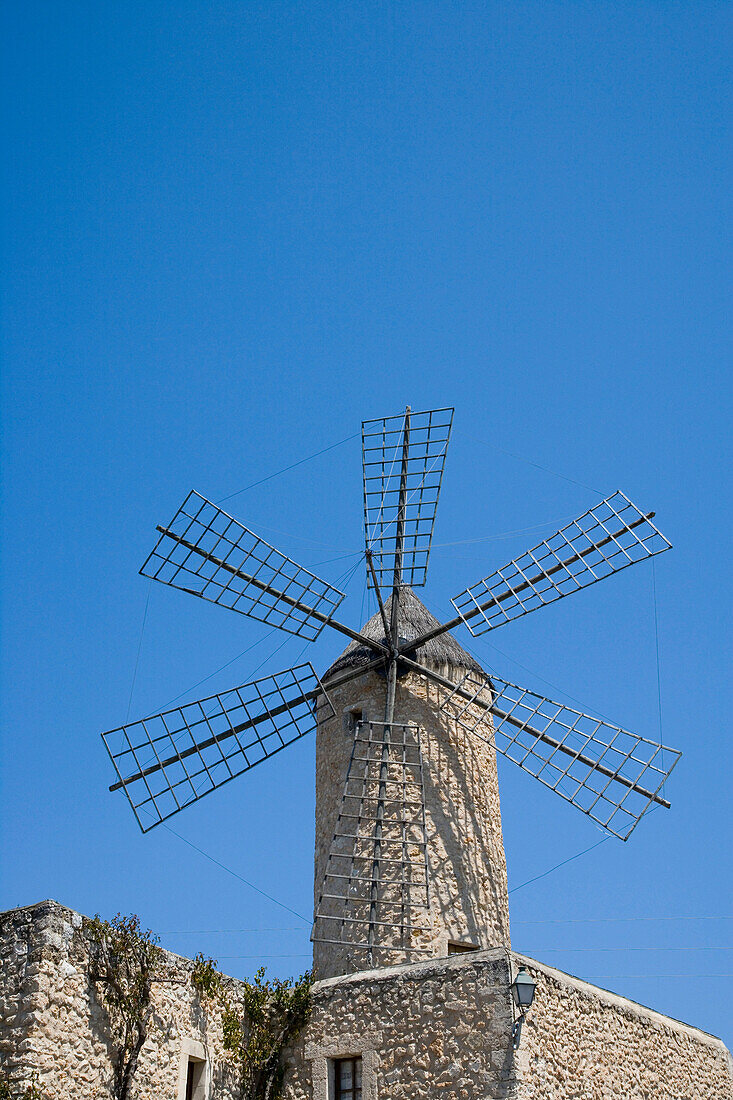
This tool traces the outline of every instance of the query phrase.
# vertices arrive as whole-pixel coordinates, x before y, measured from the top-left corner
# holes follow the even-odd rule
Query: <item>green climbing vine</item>
[[[195,958],[191,981],[201,998],[219,1003],[222,1013],[223,1044],[236,1066],[242,1100],[276,1100],[281,1096],[285,1068],[283,1062],[284,1049],[298,1034],[306,1022],[311,1008],[312,973],[307,972],[297,979],[265,981],[265,968],[257,970],[253,982],[237,981],[236,986],[238,996],[235,1002],[226,992],[222,975],[218,972],[216,960],[199,955]]]
[[[110,922],[103,920],[98,915],[83,922],[90,944],[90,977],[99,990],[100,998],[108,1014],[115,1043],[113,1062],[115,1100],[127,1100],[141,1049],[147,1037],[152,1013],[152,984],[161,965],[163,956],[156,937],[149,931],[143,931],[137,915],[123,916],[119,914]]]

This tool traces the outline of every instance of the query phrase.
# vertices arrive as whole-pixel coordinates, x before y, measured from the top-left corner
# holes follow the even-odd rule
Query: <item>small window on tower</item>
[[[346,733],[355,733],[358,724],[364,720],[364,713],[362,705],[350,707],[345,709],[344,716],[344,729]]]
[[[475,951],[479,949],[478,945],[467,942],[449,941],[448,946],[448,956],[452,955]]]
[[[360,1056],[334,1060],[334,1100],[362,1100],[362,1060]]]

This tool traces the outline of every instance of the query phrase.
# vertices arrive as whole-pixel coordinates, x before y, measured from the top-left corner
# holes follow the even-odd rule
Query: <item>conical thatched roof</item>
[[[444,633],[419,648],[412,659],[431,666],[451,665],[457,668],[482,672],[481,666],[456,641],[450,633]],[[409,640],[417,637],[438,625],[438,620],[427,610],[411,588],[403,587],[400,591],[399,616],[399,635]],[[372,650],[358,642],[351,642],[322,677],[324,681],[337,673],[367,664],[375,656]],[[362,628],[361,633],[377,641],[384,641],[384,630],[381,616],[378,611]],[[387,619],[391,617],[391,596],[386,605]]]

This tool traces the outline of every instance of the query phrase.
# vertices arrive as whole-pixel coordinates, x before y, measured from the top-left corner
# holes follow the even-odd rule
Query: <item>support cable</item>
[[[599,923],[655,922],[662,921],[708,921],[733,920],[733,916],[729,915],[709,916],[665,916],[656,916],[604,917],[572,918],[562,918],[538,920],[513,920],[511,925],[541,925]],[[215,929],[193,929],[161,930],[160,935],[217,934],[225,934],[229,935],[251,933],[275,932],[280,933],[301,930],[300,926],[287,926],[283,927],[225,928]]]
[[[531,878],[518,886],[514,887],[508,891],[509,895],[523,888],[548,876],[556,870],[592,851],[612,838],[609,834],[589,847],[569,857],[550,868],[544,872]]]
[[[287,911],[308,925],[312,924],[310,920],[294,909],[257,886],[177,832],[163,821],[162,826],[171,834],[217,866],[274,904]]]
[[[218,505],[256,487],[265,483],[321,455],[339,447],[348,442],[358,437],[359,433],[355,433],[350,436],[338,442],[328,446],[302,459],[295,462],[276,472],[246,486],[214,502]]]
[[[652,586],[654,617],[656,660],[657,688],[659,737],[660,745],[663,741],[662,697],[661,688],[660,656],[658,610],[656,583],[656,572],[654,559],[652,559]],[[662,770],[664,767],[664,751],[662,746],[661,760]],[[664,783],[661,788],[664,789]]]
[[[126,715],[126,721],[129,719],[138,669],[143,639],[146,623],[152,585],[152,578],[149,583],[148,588],[143,616],[140,635],[132,679]]]
[[[576,485],[594,493],[600,496],[604,495],[601,491],[566,475],[560,473],[547,466],[537,463],[522,456],[506,450],[494,442],[490,443],[476,437],[471,437],[475,443],[477,442],[484,446],[493,447],[502,453],[518,461],[547,473],[560,479]]]

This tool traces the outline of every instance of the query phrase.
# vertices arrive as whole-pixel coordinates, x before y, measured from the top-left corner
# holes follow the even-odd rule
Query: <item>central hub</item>
[[[411,670],[409,666],[398,656],[397,663],[397,676],[398,680],[404,679]],[[402,636],[398,636],[398,648],[407,647],[413,639]],[[389,662],[387,660],[378,670],[378,674],[384,679],[386,679]],[[404,656],[411,660],[415,660],[414,650],[409,649],[405,649]],[[387,639],[383,637],[380,642],[388,648]]]

